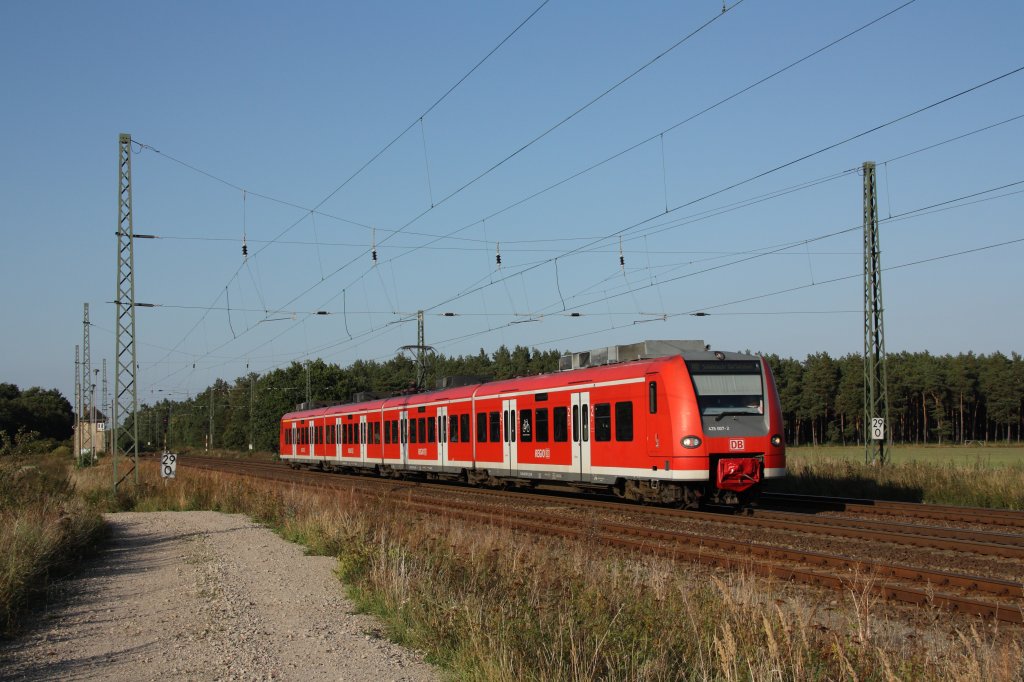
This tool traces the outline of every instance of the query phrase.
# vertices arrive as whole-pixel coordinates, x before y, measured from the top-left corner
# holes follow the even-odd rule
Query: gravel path
[[[81,576],[63,583],[53,605],[40,615],[40,624],[20,639],[0,644],[0,679],[41,680],[436,680],[441,676],[418,655],[379,637],[380,625],[372,616],[355,614],[334,573],[334,558],[305,556],[302,549],[242,516],[204,512],[115,513],[107,516],[113,531],[112,541],[96,562],[91,562]]]

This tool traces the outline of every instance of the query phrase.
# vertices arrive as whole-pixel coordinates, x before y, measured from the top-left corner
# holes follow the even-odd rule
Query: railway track
[[[786,493],[763,493],[759,500],[762,505],[809,508],[813,510],[849,512],[864,515],[894,516],[972,524],[1002,526],[1018,529],[1024,529],[1024,511],[998,510],[979,508],[892,501],[820,496]]]
[[[574,538],[668,558],[733,569],[739,568],[763,575],[841,590],[850,589],[878,594],[892,600],[921,605],[931,605],[1017,624],[1024,623],[1024,585],[1014,581],[847,557],[685,531],[651,527],[645,523],[624,523],[598,518],[598,511],[627,511],[649,517],[687,518],[720,525],[733,525],[853,538],[1014,559],[1024,558],[1024,537],[1012,534],[937,527],[923,527],[864,520],[758,511],[752,516],[734,516],[652,507],[641,507],[599,500],[558,497],[463,487],[426,485],[412,481],[375,479],[362,476],[326,476],[317,472],[293,471],[280,464],[186,457],[180,460],[182,465],[329,489],[340,489],[370,496],[383,496],[409,510],[536,533]],[[585,512],[589,514],[552,514],[552,507]]]

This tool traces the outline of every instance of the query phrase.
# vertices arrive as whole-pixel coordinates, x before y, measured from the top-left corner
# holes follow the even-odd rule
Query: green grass
[[[890,461],[895,464],[904,464],[910,462],[917,462],[931,464],[950,464],[966,467],[987,467],[1024,466],[1024,446],[1006,446],[1000,445],[978,446],[931,446],[897,445],[888,450]],[[824,446],[787,447],[787,454],[802,461],[809,462],[822,459],[830,459],[846,461],[853,463],[863,463],[865,458],[864,447]]]

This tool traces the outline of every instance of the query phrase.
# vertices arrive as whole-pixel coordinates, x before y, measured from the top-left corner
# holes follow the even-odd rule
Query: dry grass
[[[165,486],[148,470],[138,491],[112,503],[137,509],[208,509],[246,513],[316,553],[339,557],[338,573],[361,608],[384,618],[392,638],[425,651],[456,678],[471,680],[666,680],[689,679],[742,680],[887,680],[904,679],[1015,680],[1021,676],[1022,649],[1013,639],[973,628],[955,629],[943,617],[944,629],[908,635],[907,626],[888,619],[884,605],[867,592],[852,592],[833,606],[790,597],[791,587],[742,574],[720,573],[655,559],[626,556],[591,544],[536,537],[501,528],[473,525],[404,511],[391,500],[367,498],[345,493],[276,488],[209,473],[194,475],[185,469],[178,480]],[[82,487],[94,480],[110,485],[100,470],[79,472]]]
[[[101,516],[76,496],[67,476],[69,458],[41,456],[27,458],[6,456],[0,459],[0,635],[12,635],[20,624],[19,618],[35,599],[42,595],[55,577],[61,575],[83,556],[91,551],[102,537],[104,527]]]

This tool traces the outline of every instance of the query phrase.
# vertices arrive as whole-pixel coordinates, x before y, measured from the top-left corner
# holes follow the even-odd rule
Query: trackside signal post
[[[863,167],[863,228],[864,252],[864,395],[865,463],[882,465],[886,463],[891,442],[887,388],[880,254],[878,227],[877,192],[874,162],[864,162]]]

